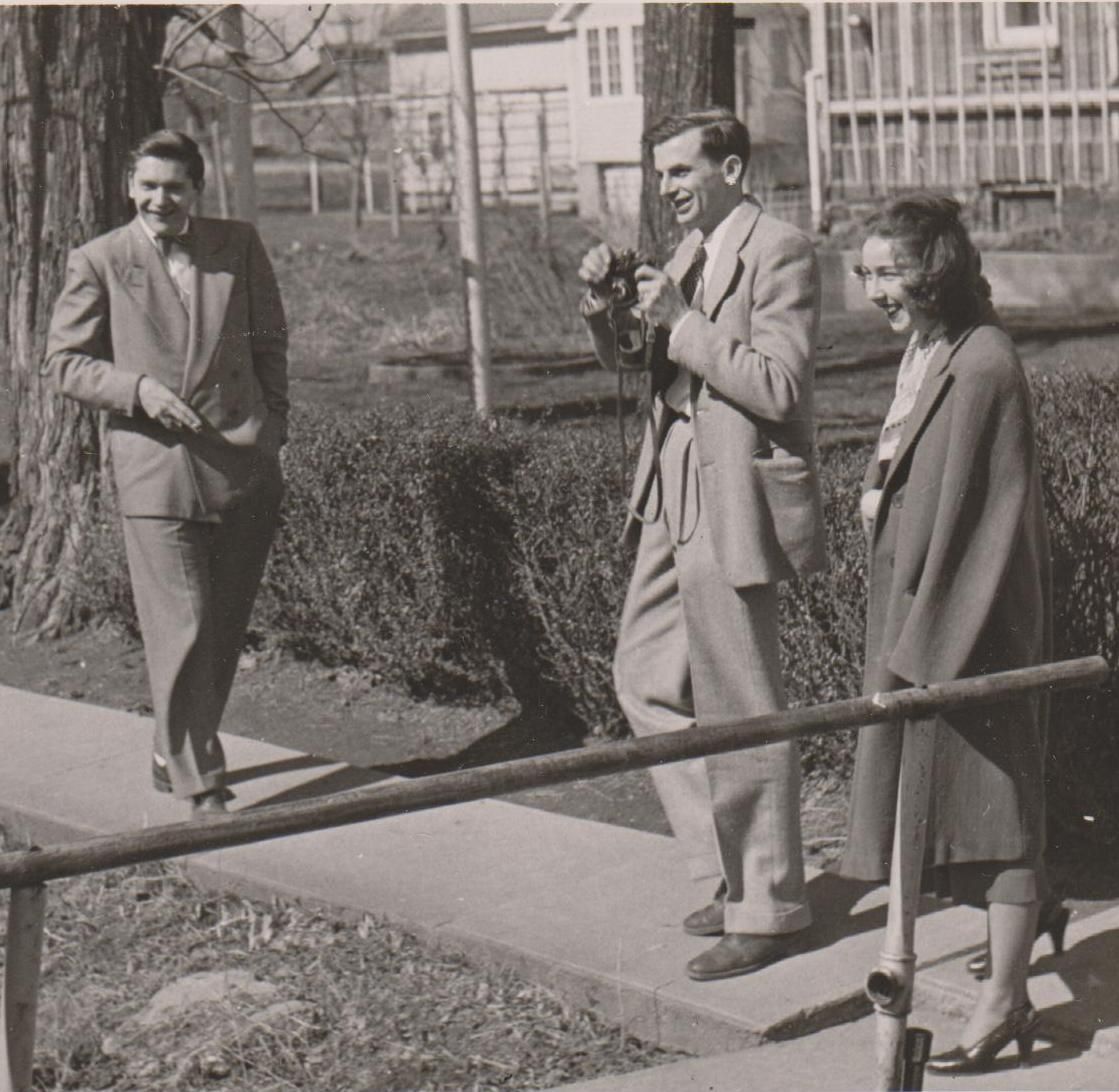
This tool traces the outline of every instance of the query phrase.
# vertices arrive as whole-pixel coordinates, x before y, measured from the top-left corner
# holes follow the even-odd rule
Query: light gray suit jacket
[[[193,305],[189,314],[156,250],[137,219],[71,252],[64,287],[55,307],[49,331],[45,371],[58,390],[92,408],[107,410],[111,459],[123,515],[197,519],[232,507],[275,469],[275,459],[287,433],[287,325],[274,273],[258,234],[249,223],[199,218],[192,219]],[[144,415],[136,397],[139,381],[145,374],[161,381],[191,405],[204,422],[202,432],[171,431]]]
[[[795,228],[762,212],[751,199],[737,207],[714,266],[705,272],[700,319],[690,317],[680,331],[672,358],[692,374],[693,417],[704,502],[713,534],[715,555],[729,582],[737,587],[771,583],[822,569],[826,564],[822,507],[816,463],[813,400],[814,362],[820,311],[819,273],[812,243]],[[648,494],[657,422],[647,431],[637,467],[626,534],[636,538],[641,523],[632,512]],[[614,334],[604,311],[586,316],[598,357],[607,367],[615,367]],[[664,271],[676,281],[686,272],[702,239],[698,230],[684,239]]]

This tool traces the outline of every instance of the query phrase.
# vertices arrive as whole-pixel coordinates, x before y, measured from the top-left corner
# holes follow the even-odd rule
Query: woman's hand
[[[862,494],[860,502],[860,513],[864,534],[869,537],[874,527],[882,494],[882,489],[870,489]]]

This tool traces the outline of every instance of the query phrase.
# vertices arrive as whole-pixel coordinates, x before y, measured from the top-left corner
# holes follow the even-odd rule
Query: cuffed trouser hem
[[[714,879],[720,881],[724,878],[721,864],[717,857],[698,857],[692,856],[687,859],[687,866],[689,877],[697,883]]]
[[[811,911],[807,905],[798,906],[783,912],[775,912],[767,907],[758,907],[727,901],[724,905],[724,932],[729,933],[746,933],[764,935],[776,935],[796,932],[808,927],[812,922]]]

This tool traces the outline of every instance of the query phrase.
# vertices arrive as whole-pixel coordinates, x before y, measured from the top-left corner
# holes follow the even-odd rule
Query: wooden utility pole
[[[210,130],[211,153],[213,165],[214,183],[217,189],[219,216],[223,219],[229,219],[231,214],[228,183],[222,139],[221,124],[219,119],[215,118],[211,121]]]
[[[227,98],[226,111],[233,167],[233,205],[235,218],[256,223],[257,206],[253,160],[251,101],[252,87],[243,74],[238,75],[235,70],[245,55],[244,50],[243,11],[241,5],[230,5],[222,13],[223,40],[230,51],[229,61],[231,68],[226,76],[225,85]]]
[[[538,156],[539,209],[541,240],[541,246],[546,251],[551,249],[551,213],[550,202],[551,180],[547,130],[547,110],[546,101],[542,92],[537,118]]]
[[[467,4],[445,4],[448,46],[452,80],[452,97],[459,218],[461,260],[466,292],[468,351],[471,366],[475,409],[480,416],[489,417],[491,410],[490,385],[491,362],[485,276],[485,256],[476,117]]]

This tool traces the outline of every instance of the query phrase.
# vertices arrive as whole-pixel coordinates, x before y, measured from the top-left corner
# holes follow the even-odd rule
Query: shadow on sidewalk
[[[1061,955],[1050,954],[1036,961],[1030,969],[1033,975],[1056,974],[1070,994],[1068,1001],[1042,1009],[1043,1026],[1053,1029],[1064,1043],[1071,1042],[1085,1050],[1091,1048],[1091,1037],[1119,1027],[1119,929],[1111,929],[1085,938]]]
[[[520,714],[496,729],[480,737],[452,754],[369,767],[347,766],[268,797],[254,804],[254,808],[276,804],[311,799],[369,786],[393,777],[415,778],[476,768],[506,761],[533,757],[581,748],[583,736],[572,728],[557,724],[554,720],[530,714]],[[231,785],[280,772],[333,764],[333,760],[312,756],[302,756],[297,759],[231,771],[228,781]]]

